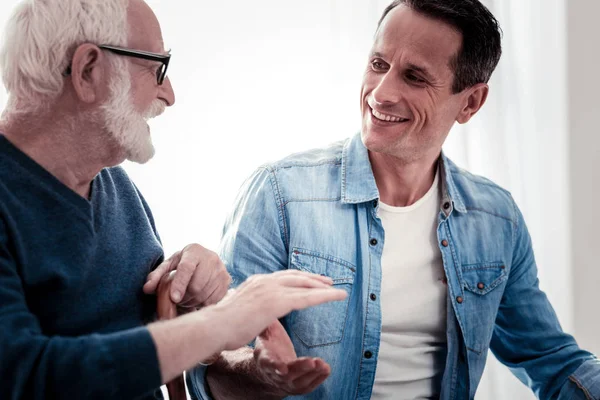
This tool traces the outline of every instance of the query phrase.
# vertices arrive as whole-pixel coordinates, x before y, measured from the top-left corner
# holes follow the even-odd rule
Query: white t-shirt
[[[440,212],[441,192],[437,173],[432,188],[419,200],[409,207],[394,207],[380,203],[379,214],[385,233],[385,238],[382,259],[382,287],[380,296],[382,313],[382,333],[372,399],[421,399],[438,398],[445,364],[446,350],[446,305],[447,289],[444,279],[444,271],[437,238],[438,216]]]

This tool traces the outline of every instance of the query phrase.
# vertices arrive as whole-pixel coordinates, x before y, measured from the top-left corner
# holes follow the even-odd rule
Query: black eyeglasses
[[[171,54],[163,55],[165,54],[154,53],[140,50],[136,50],[114,46],[108,45],[98,45],[99,48],[112,52],[119,55],[153,61],[160,62],[162,66],[157,69],[156,76],[158,85],[162,85],[166,77],[167,69],[171,58]],[[71,74],[71,66],[69,66],[63,75],[67,76]]]

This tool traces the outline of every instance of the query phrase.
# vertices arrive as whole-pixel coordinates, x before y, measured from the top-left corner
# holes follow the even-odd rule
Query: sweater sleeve
[[[109,398],[132,399],[148,393],[160,387],[161,377],[155,345],[147,329],[143,327],[110,334],[94,334],[78,337],[49,336],[44,334],[36,317],[28,308],[19,268],[10,251],[12,245],[4,223],[0,217],[0,397],[4,399],[87,399],[105,399]]]

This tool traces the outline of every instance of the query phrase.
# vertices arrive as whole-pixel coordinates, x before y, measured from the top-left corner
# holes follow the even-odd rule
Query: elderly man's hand
[[[147,281],[143,288],[144,292],[149,294],[155,292],[162,276],[173,270],[177,270],[171,288],[170,298],[180,307],[191,308],[216,304],[226,295],[231,279],[224,265],[217,254],[198,244],[190,244],[180,251],[176,253],[162,263],[152,272],[148,276]]]
[[[305,394],[312,392],[327,379],[331,371],[330,366],[321,358],[304,357],[298,358],[291,341],[283,326],[277,320],[256,338],[254,355],[262,381],[269,385],[273,390],[282,396],[289,396]]]

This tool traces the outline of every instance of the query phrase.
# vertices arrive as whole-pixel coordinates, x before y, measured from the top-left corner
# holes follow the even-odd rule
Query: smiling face
[[[166,108],[174,103],[175,99],[172,87],[168,76],[162,85],[158,84],[156,70],[162,66],[159,62],[119,56],[113,56],[112,66],[114,71],[110,86],[110,96],[107,102],[101,107],[108,132],[116,142],[124,153],[127,159],[134,162],[144,163],[151,159],[155,152],[147,122],[150,119],[160,115]],[[156,17],[148,5],[140,0],[131,0],[128,8],[129,38],[129,46],[134,49],[160,53],[164,53],[164,46],[160,26]]]
[[[387,154],[408,162],[426,157],[436,158],[451,128],[466,105],[468,96],[463,92],[454,94],[452,90],[454,75],[452,63],[462,46],[462,34],[444,22],[426,17],[401,4],[388,14],[377,32],[363,80],[361,93],[362,141],[371,152]]]

